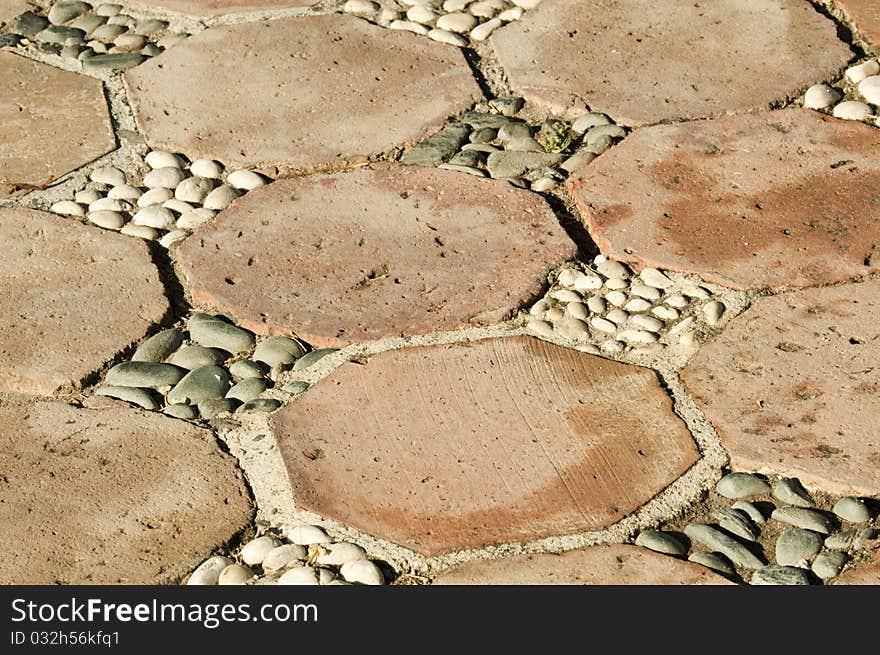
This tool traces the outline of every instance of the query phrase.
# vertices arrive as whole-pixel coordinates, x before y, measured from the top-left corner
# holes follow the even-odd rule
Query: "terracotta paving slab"
[[[652,3],[648,12],[642,0],[550,0],[542,3],[521,20],[499,29],[492,37],[493,46],[516,91],[557,113],[588,108],[609,114],[619,124],[638,126],[669,119],[696,118],[769,107],[775,100],[793,95],[814,82],[836,73],[853,54],[837,37],[835,24],[801,0],[716,1],[702,4],[684,0],[664,0]]]
[[[502,542],[526,540],[607,527],[641,506],[687,470],[699,458],[694,443],[651,370],[606,360],[527,337],[512,337],[461,344],[413,348],[378,354],[365,364],[347,363],[276,414],[273,425],[298,503],[311,510],[429,555]]]
[[[191,15],[202,16],[217,16],[235,12],[305,7],[315,4],[319,0],[129,0],[128,4],[135,7],[142,7],[150,9],[164,9]]]
[[[293,331],[313,345],[334,346],[392,336],[417,334],[497,323],[540,292],[550,268],[577,254],[575,244],[566,236],[546,202],[538,196],[498,181],[483,180],[449,171],[398,165],[381,165],[372,169],[278,181],[251,192],[219,215],[214,223],[202,227],[178,249],[179,263],[195,300],[232,315],[242,325],[261,334]]]
[[[874,554],[870,560],[860,565],[845,572],[833,582],[834,584],[845,585],[880,585],[880,549],[876,549]]]
[[[803,287],[855,278],[880,269],[880,256],[873,255],[880,238],[878,186],[880,182],[880,130],[857,122],[839,120],[800,108],[704,121],[639,129],[566,182],[590,231],[602,252],[640,267],[648,266],[697,273],[706,279],[737,288]]]
[[[0,391],[49,394],[66,385],[76,385],[127,346],[143,337],[151,325],[160,321],[169,307],[159,275],[143,242],[51,214],[27,209],[9,208],[0,210],[0,313],[4,318],[0,323]]]
[[[880,414],[880,379],[876,365],[880,358],[880,279],[864,283],[804,291],[760,299],[746,313],[736,318],[716,340],[701,349],[681,374],[686,385],[717,430],[735,469],[778,472],[835,494],[880,495],[880,436],[877,431],[877,419]]]
[[[335,167],[421,139],[439,129],[447,117],[466,108],[482,95],[460,51],[408,32],[387,30],[350,16],[331,15],[213,27],[187,40],[160,57],[127,72],[124,76],[139,126],[151,146],[198,157],[219,159],[230,165],[265,167],[277,166],[280,170],[311,170]]]
[[[6,52],[0,52],[0,78],[4,86],[3,98],[0,102],[0,198],[11,196],[10,186],[19,183],[37,185],[58,177],[111,151],[116,145],[101,82],[75,73],[64,71]]]
[[[875,0],[835,0],[834,5],[841,9],[860,34],[875,50],[880,48],[880,3]]]
[[[22,13],[32,8],[26,0],[0,0],[0,29],[11,22]]]
[[[518,556],[495,560],[471,561],[441,574],[434,580],[433,585],[729,585],[733,583],[701,566],[656,553],[640,547],[623,544],[613,544],[589,547],[560,554],[539,554]]]
[[[0,486],[0,545],[5,555],[0,561],[0,584],[108,583],[153,584],[170,583],[187,573],[215,548],[246,527],[252,514],[248,492],[232,458],[221,453],[211,432],[169,418],[120,407],[99,410],[77,409],[60,402],[26,401],[17,396],[0,396],[0,469],[3,473]]]

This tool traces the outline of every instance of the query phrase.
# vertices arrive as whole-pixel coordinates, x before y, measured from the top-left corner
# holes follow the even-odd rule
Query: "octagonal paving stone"
[[[433,581],[433,585],[732,585],[730,581],[704,567],[628,544],[609,544],[569,551],[562,554],[531,554],[500,559],[471,561],[444,572]]]
[[[346,363],[273,416],[273,426],[298,505],[428,555],[504,542],[520,541],[605,528],[639,508],[676,479],[699,459],[695,444],[651,370],[611,361],[523,336],[389,351],[373,356],[366,364]]]
[[[116,144],[101,81],[65,71],[6,52],[0,52],[0,78],[5,88],[0,104],[0,198],[9,197],[18,185],[40,185],[53,178],[57,178],[113,150]]]
[[[880,243],[880,193],[880,130],[860,123],[841,120],[800,108],[711,120],[651,127],[635,131],[615,147],[566,181],[591,234],[603,253],[641,268],[647,266],[696,273],[708,280],[739,289],[805,287],[856,278],[880,269],[880,257],[873,248]]]
[[[121,350],[145,336],[150,326],[162,320],[169,308],[161,281],[144,242],[52,214],[21,208],[0,208],[0,316],[0,391],[47,394],[69,385],[77,385]]]
[[[852,23],[857,31],[868,43],[872,49],[877,50],[880,46],[880,3],[875,0],[835,0],[834,4],[842,10],[844,14]]]
[[[267,10],[308,7],[317,3],[319,0],[128,0],[128,4],[135,7],[141,7],[149,9],[162,9],[195,16],[219,16],[236,12],[243,12],[259,10]]]
[[[151,147],[183,152],[192,157],[216,158],[231,166],[276,167],[281,171],[313,171],[342,166],[420,139],[436,131],[448,117],[466,108],[482,95],[460,50],[399,30],[387,30],[352,16],[331,15],[296,18],[213,27],[176,46],[173,50],[125,73],[126,84],[139,126]]]
[[[0,394],[0,521],[0,549],[0,584],[113,584],[165,584],[175,582],[250,523],[253,512],[247,488],[233,458],[221,452],[211,432],[174,419],[119,406],[103,409],[78,409],[59,401],[42,401]]]
[[[836,37],[836,26],[804,0],[715,0],[709,3],[696,3],[689,0],[657,0],[647,12],[643,0],[546,0],[521,20],[497,30],[492,37],[493,46],[516,92],[556,113],[582,112],[586,108],[607,113],[619,124],[638,126],[673,119],[698,118],[763,108],[839,71],[854,54]]]
[[[880,279],[863,283],[816,289],[763,298],[729,324],[724,332],[698,352],[681,374],[684,382],[715,427],[735,469],[780,473],[832,493],[874,496],[880,494],[880,434],[876,428],[880,409],[880,337]]]
[[[195,300],[234,316],[241,325],[261,334],[293,332],[313,345],[332,346],[396,336],[427,333],[490,324],[503,320],[540,292],[550,269],[577,253],[543,198],[499,181],[480,179],[450,171],[390,164],[343,173],[281,180],[252,191],[199,230],[178,249],[178,261]]]

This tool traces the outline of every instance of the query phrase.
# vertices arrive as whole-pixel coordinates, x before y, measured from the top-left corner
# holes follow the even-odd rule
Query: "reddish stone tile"
[[[220,452],[212,433],[177,420],[120,406],[101,410],[77,409],[61,402],[34,401],[0,394],[0,424],[14,429],[0,431],[0,468],[4,484],[0,485],[0,547],[5,555],[0,560],[0,584],[109,584],[113,583],[146,584],[174,583],[249,524],[253,514],[247,488],[232,458]]]
[[[0,391],[49,394],[66,385],[76,385],[110,359],[120,350],[144,337],[149,327],[162,319],[169,307],[159,276],[144,242],[54,215],[27,209],[0,208],[0,314],[4,317],[0,324]]]
[[[874,542],[873,547],[874,552],[869,560],[854,567],[846,571],[833,581],[833,584],[848,585],[880,585],[880,542]]]
[[[4,27],[8,24],[14,21],[17,16],[32,8],[26,0],[0,0],[0,28]]]
[[[52,178],[56,178],[111,151],[115,146],[115,138],[100,81],[65,71],[6,52],[0,52],[0,78],[4,84],[4,99],[0,106],[0,198],[11,196],[17,184],[39,185]]]
[[[128,0],[129,5],[151,9],[163,9],[190,15],[203,16],[217,16],[237,12],[305,7],[316,4],[317,0]]]
[[[433,581],[433,585],[730,585],[734,583],[701,566],[624,543],[589,547],[560,554],[532,554],[493,560],[471,561],[444,572]]]
[[[809,110],[793,109],[703,121],[639,129],[567,181],[593,238],[604,253],[640,267],[648,266],[697,273],[706,279],[740,289],[803,287],[856,278],[880,268],[880,256],[874,248],[880,241],[880,223],[877,219],[877,189],[880,184],[880,131],[860,123],[835,119]]]
[[[608,113],[619,124],[638,126],[673,119],[705,117],[769,107],[775,100],[799,93],[803,88],[840,70],[853,54],[837,37],[835,24],[802,0],[760,0],[753,2],[719,2],[701,3],[666,0],[653,3],[647,12],[643,0],[559,0],[542,3],[521,20],[497,30],[491,40],[513,87],[527,98],[558,113],[589,109]]]
[[[835,0],[835,5],[842,10],[848,20],[852,22],[857,32],[875,49],[880,48],[880,3],[876,0]]]
[[[576,255],[576,247],[559,226],[549,206],[538,196],[498,181],[483,180],[451,171],[396,165],[383,165],[370,169],[278,181],[247,194],[178,248],[179,263],[195,300],[234,316],[240,324],[261,334],[294,332],[313,345],[334,346],[392,336],[419,334],[496,323],[539,293],[551,267]]]
[[[371,357],[366,364],[346,363],[274,416],[273,425],[298,505],[429,555],[487,545],[605,528],[637,509],[679,477],[699,458],[693,441],[652,371],[599,358],[524,336],[391,351]]]
[[[880,414],[880,379],[875,363],[880,361],[880,279],[863,283],[804,291],[759,299],[748,311],[733,320],[716,340],[701,349],[682,373],[683,380],[717,430],[722,442],[730,453],[732,468],[778,473],[799,478],[805,483],[835,494],[880,495],[880,436],[877,431],[877,418]]]
[[[482,95],[460,50],[401,30],[387,30],[352,16],[329,15],[213,27],[181,43],[164,55],[127,72],[124,78],[139,126],[151,146],[185,153],[191,156],[220,159],[229,165],[308,171],[338,167],[423,138],[438,129],[448,117],[468,107]]]

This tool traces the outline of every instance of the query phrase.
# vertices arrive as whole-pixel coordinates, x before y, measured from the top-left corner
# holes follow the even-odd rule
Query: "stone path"
[[[880,29],[875,3],[850,0],[688,3],[578,2],[571,0],[128,0],[122,3],[0,0],[0,242],[5,256],[0,264],[0,468],[0,583],[310,584],[879,584],[880,467],[878,348]]]

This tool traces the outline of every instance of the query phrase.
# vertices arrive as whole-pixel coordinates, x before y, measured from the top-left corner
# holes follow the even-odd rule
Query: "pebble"
[[[862,102],[856,101],[844,101],[834,107],[832,113],[835,117],[848,120],[868,120],[872,115],[872,110],[870,106]]]
[[[324,549],[322,549],[321,554],[316,558],[316,562],[321,565],[342,566],[351,562],[367,559],[366,551],[358,545],[346,542],[331,543]]]
[[[609,292],[604,295],[605,300],[612,305],[616,307],[623,307],[628,300],[628,296],[624,293],[618,290],[614,290]]]
[[[161,205],[169,200],[173,199],[173,192],[166,188],[159,187],[150,189],[142,194],[137,201],[137,206],[141,208],[156,205]]]
[[[277,547],[281,545],[281,541],[271,536],[265,535],[256,538],[247,543],[241,550],[240,555],[242,560],[247,564],[251,566],[256,566],[261,564],[268,553]]]
[[[650,549],[650,550],[675,556],[683,556],[687,555],[687,547],[677,538],[669,533],[653,530],[647,530],[641,532],[635,540],[636,545]]]
[[[106,17],[90,14],[92,15],[81,15],[69,25],[71,27],[82,30],[88,39],[94,30],[108,22]]]
[[[223,169],[222,165],[216,161],[208,159],[197,159],[192,162],[189,168],[192,175],[213,180],[220,179]]]
[[[594,328],[602,332],[613,334],[617,332],[617,326],[609,320],[599,317],[593,317],[590,321],[590,325]]]
[[[849,529],[833,534],[826,538],[824,546],[831,550],[847,550],[852,549],[857,550],[862,548],[868,540],[876,539],[879,531],[869,528],[861,529]]]
[[[221,556],[213,556],[198,566],[187,581],[186,585],[218,585],[219,577],[223,570],[234,563],[232,559]]]
[[[309,384],[305,382],[301,381],[293,381],[287,383],[282,386],[282,391],[284,391],[293,394],[299,394],[305,392],[309,388]]]
[[[44,17],[38,15],[31,11],[27,11],[18,16],[12,28],[12,32],[28,38],[32,38],[49,26],[49,21]]]
[[[622,352],[626,349],[626,344],[621,341],[613,340],[607,340],[602,342],[601,346],[601,350],[607,353],[613,354],[617,354]]]
[[[257,346],[251,358],[256,361],[264,363],[271,367],[291,365],[299,358],[305,354],[305,348],[298,342],[291,338],[283,336],[274,336],[261,341]]]
[[[619,326],[626,322],[629,318],[629,313],[621,309],[615,309],[607,313],[606,318],[614,323]]]
[[[639,274],[640,279],[647,285],[659,289],[665,289],[674,285],[674,282],[664,274],[658,270],[653,268],[644,268]]]
[[[180,348],[171,358],[170,363],[188,370],[193,370],[203,367],[221,364],[226,360],[226,355],[221,351],[197,345],[190,345]]]
[[[772,519],[801,528],[811,530],[825,534],[830,534],[833,526],[832,520],[817,510],[799,507],[782,507],[774,510],[771,515]]]
[[[330,584],[337,579],[337,575],[330,570],[325,568],[318,568],[319,583],[323,585]]]
[[[108,20],[108,23],[98,27],[90,34],[93,39],[105,42],[111,42],[116,38],[127,31],[125,26],[114,24],[110,24]]]
[[[142,208],[135,213],[132,218],[132,222],[134,225],[151,227],[156,229],[165,230],[170,230],[176,228],[176,220],[174,214],[168,209],[159,205],[151,205]]]
[[[805,508],[815,506],[807,491],[804,489],[799,480],[792,478],[786,478],[782,477],[774,486],[772,493],[773,497],[787,504]]]
[[[281,402],[274,399],[260,398],[256,398],[245,403],[240,407],[239,411],[244,413],[251,412],[271,412],[276,410],[281,407]]]
[[[421,5],[417,5],[412,7],[406,12],[406,16],[409,20],[417,23],[430,24],[437,18],[437,14],[434,10],[427,6]]]
[[[389,29],[403,30],[422,35],[427,35],[430,29],[417,22],[400,20],[394,20],[389,24]]]
[[[437,28],[451,32],[460,33],[468,32],[476,26],[478,21],[474,16],[468,13],[460,12],[456,12],[443,15],[436,19],[436,24]]]
[[[109,397],[125,401],[131,403],[148,410],[154,411],[158,410],[161,405],[155,393],[147,389],[127,386],[119,386],[107,385],[99,388],[95,391],[95,395]]]
[[[229,367],[230,372],[233,376],[246,379],[263,377],[264,373],[259,364],[249,360],[239,360]]]
[[[644,315],[637,315],[630,318],[632,324],[651,332],[659,332],[664,326],[663,322],[655,318]]]
[[[755,571],[750,582],[751,585],[808,585],[810,584],[806,571],[800,568],[788,566],[766,566]]]
[[[167,28],[168,27],[168,23],[164,21],[156,19],[145,19],[138,22],[133,32],[138,35],[150,36]]]
[[[569,173],[573,173],[591,162],[597,156],[593,153],[585,150],[581,150],[564,161],[560,166],[561,168]]]
[[[572,302],[567,304],[565,312],[570,316],[577,319],[586,320],[589,316],[589,310],[586,305],[580,302]]]
[[[519,7],[515,7],[503,11],[498,15],[498,19],[504,22],[508,22],[518,20],[522,17],[523,13],[523,9]]]
[[[144,186],[151,188],[157,188],[174,189],[187,177],[185,172],[178,167],[170,166],[164,166],[152,170],[144,176],[143,181]]]
[[[532,319],[528,322],[527,327],[530,330],[542,336],[549,337],[553,335],[553,325],[548,321]]]
[[[635,313],[638,312],[644,312],[652,308],[652,304],[641,298],[631,298],[623,307],[626,311]]]
[[[121,12],[122,8],[122,4],[110,3],[106,3],[98,6],[96,10],[96,14],[100,16],[110,17],[117,15]]]
[[[211,348],[218,348],[234,354],[252,349],[255,342],[254,335],[248,331],[222,320],[209,315],[195,313],[189,320],[187,324],[191,340],[200,345]]]
[[[770,491],[770,485],[757,476],[750,473],[736,473],[729,473],[719,480],[715,486],[715,490],[724,497],[733,500],[737,500],[741,498],[748,498],[752,496],[760,496]]]
[[[860,64],[848,68],[845,72],[845,79],[852,84],[858,84],[866,78],[880,74],[880,63],[876,60],[869,60]]]
[[[500,96],[489,101],[489,105],[503,116],[512,116],[521,111],[525,103],[524,98],[517,96]]]
[[[218,580],[218,585],[243,585],[255,577],[253,570],[246,566],[237,563],[233,563],[225,568],[220,574]]]
[[[136,225],[128,222],[120,231],[123,234],[147,240],[156,240],[159,236],[159,232],[154,228],[148,226]]]
[[[735,509],[720,508],[713,511],[712,515],[718,520],[720,527],[735,535],[752,542],[756,541],[760,535],[760,530],[746,513]]]
[[[564,337],[571,339],[581,339],[589,334],[588,326],[585,322],[575,318],[570,318],[559,327],[559,333]]]
[[[80,217],[84,217],[86,213],[82,205],[70,200],[63,201],[57,202],[50,206],[52,212],[63,215]]]
[[[114,199],[130,201],[137,201],[144,193],[136,187],[126,184],[120,184],[112,187],[108,192],[107,197]]]
[[[385,581],[384,576],[376,564],[366,559],[361,559],[348,562],[341,567],[340,574],[347,582],[369,585],[384,585]]]
[[[575,279],[573,285],[575,289],[579,291],[592,290],[597,290],[601,288],[603,283],[601,278],[597,276],[580,273]]]
[[[369,14],[374,12],[381,8],[379,4],[370,0],[347,0],[343,7],[343,11],[348,13],[363,14]]]
[[[201,204],[214,187],[214,183],[211,179],[197,176],[194,176],[183,180],[178,184],[175,190],[175,198],[184,202]]]
[[[219,399],[214,398],[202,400],[197,404],[200,415],[205,419],[212,419],[224,413],[232,413],[239,406],[240,402],[233,399],[221,398]]]
[[[849,560],[849,556],[842,552],[826,551],[818,554],[813,562],[811,569],[818,577],[824,580],[831,579],[839,575],[843,567]]]
[[[464,37],[451,31],[443,29],[436,28],[429,31],[426,35],[431,39],[440,42],[460,47],[466,46],[468,42]]]
[[[126,185],[126,178],[125,173],[117,168],[108,166],[106,167],[100,167],[95,169],[91,172],[89,177],[91,181],[101,184],[105,184],[111,186]]]
[[[868,103],[880,106],[880,75],[875,75],[866,78],[859,82],[857,89],[859,93]]]
[[[724,555],[737,565],[753,569],[759,568],[765,564],[743,544],[733,537],[717,529],[705,524],[692,523],[685,527],[685,534],[692,539]]]
[[[172,417],[184,420],[193,420],[198,418],[198,412],[196,408],[190,405],[180,403],[182,404],[172,404],[167,406],[163,409],[163,413]]]
[[[318,573],[312,568],[308,566],[297,566],[287,571],[277,579],[277,584],[282,585],[319,585]]]
[[[680,313],[674,308],[662,306],[651,308],[651,314],[665,321],[673,321],[680,318]]]
[[[483,41],[488,38],[491,34],[503,24],[502,20],[499,18],[493,18],[477,26],[470,31],[469,36],[475,41]]]
[[[536,7],[540,4],[541,0],[510,0],[513,4],[525,10],[532,9]]]
[[[626,289],[630,286],[627,280],[616,278],[610,278],[604,281],[605,287],[611,290],[621,290]]]
[[[230,383],[229,374],[224,368],[217,366],[205,366],[195,369],[186,374],[168,393],[167,398],[170,403],[184,403],[197,404],[205,400],[223,399],[229,389]]]
[[[468,141],[470,130],[466,125],[454,124],[447,126],[437,133],[413,147],[402,159],[402,163],[429,166],[435,166],[442,163],[456,152]]]
[[[720,321],[726,307],[720,301],[712,301],[703,306],[703,311],[704,317],[708,325],[713,326],[717,325]]]
[[[135,22],[132,17],[124,14],[118,14],[108,19],[108,24],[116,25],[125,27],[127,29],[133,27]]]
[[[51,25],[35,35],[34,39],[41,42],[63,45],[69,45],[68,40],[73,41],[84,38],[84,31],[73,28],[64,26],[57,26]]]
[[[112,54],[98,54],[83,61],[83,69],[87,71],[93,71],[110,69],[113,70],[125,70],[138,65],[146,59],[143,55],[136,53],[114,53]]]
[[[815,110],[824,109],[832,106],[844,97],[841,92],[825,84],[817,84],[808,88],[804,97],[804,107]]]
[[[759,525],[765,523],[766,519],[758,507],[749,501],[740,500],[732,504],[732,509],[736,509],[745,512],[754,523]]]
[[[684,332],[696,323],[696,319],[692,316],[689,316],[672,326],[669,330],[670,335],[675,335]]]
[[[862,523],[870,521],[871,517],[870,511],[866,504],[861,499],[853,497],[843,497],[837,501],[833,508],[833,512],[840,518],[853,523]]]
[[[292,528],[289,532],[288,537],[291,542],[295,544],[306,546],[317,544],[331,543],[331,540],[324,530],[318,526],[306,525],[299,525]]]
[[[546,318],[551,321],[557,321],[563,318],[565,312],[558,306],[554,306],[547,310],[545,317]]]
[[[250,377],[239,382],[230,388],[225,397],[227,398],[238,400],[243,403],[246,403],[257,398],[269,387],[269,383],[264,379],[260,377]]]
[[[92,9],[91,5],[80,1],[62,1],[54,4],[49,11],[47,15],[49,21],[54,25],[61,25],[68,22],[89,11]]]
[[[719,553],[700,551],[694,551],[687,557],[688,561],[700,564],[725,575],[735,575],[736,571],[729,559]]]
[[[252,190],[266,184],[265,179],[258,173],[248,170],[240,170],[230,173],[227,177],[227,183],[237,189]]]
[[[172,198],[162,203],[162,207],[163,207],[179,214],[186,213],[194,209],[194,205],[176,198]]]
[[[596,269],[600,274],[607,278],[629,279],[630,275],[629,271],[622,263],[612,260],[604,259],[597,262]]]
[[[141,50],[146,45],[148,41],[147,37],[130,33],[126,33],[117,37],[113,42],[115,52],[132,52]]]
[[[628,329],[622,331],[617,335],[619,339],[630,345],[643,345],[656,343],[659,339],[658,335],[645,330],[640,330]]]
[[[138,361],[130,361],[121,363],[113,367],[107,372],[106,381],[107,385],[137,387],[157,387],[176,384],[183,378],[186,373],[184,369],[170,364]]]
[[[442,7],[445,12],[456,12],[465,9],[469,3],[474,0],[444,0]],[[405,4],[413,5],[418,4],[430,4],[432,0],[400,0]]]
[[[294,363],[292,371],[298,371],[310,367],[324,357],[338,350],[333,348],[326,348],[312,351],[301,357]]]
[[[215,214],[213,210],[202,208],[198,208],[181,214],[176,223],[178,228],[186,230],[192,230],[203,224],[207,223],[214,218]]]
[[[819,533],[799,528],[793,528],[784,532],[778,537],[775,547],[775,555],[777,564],[784,566],[798,566],[803,567],[808,566],[810,561],[822,550],[823,538]]]
[[[307,557],[307,551],[302,545],[288,544],[284,544],[276,547],[266,553],[261,563],[264,570],[270,572],[278,571],[297,563]]]
[[[132,209],[132,205],[126,201],[105,197],[106,198],[101,198],[90,204],[88,208],[89,212],[102,211],[112,211],[117,212],[128,211]]]

